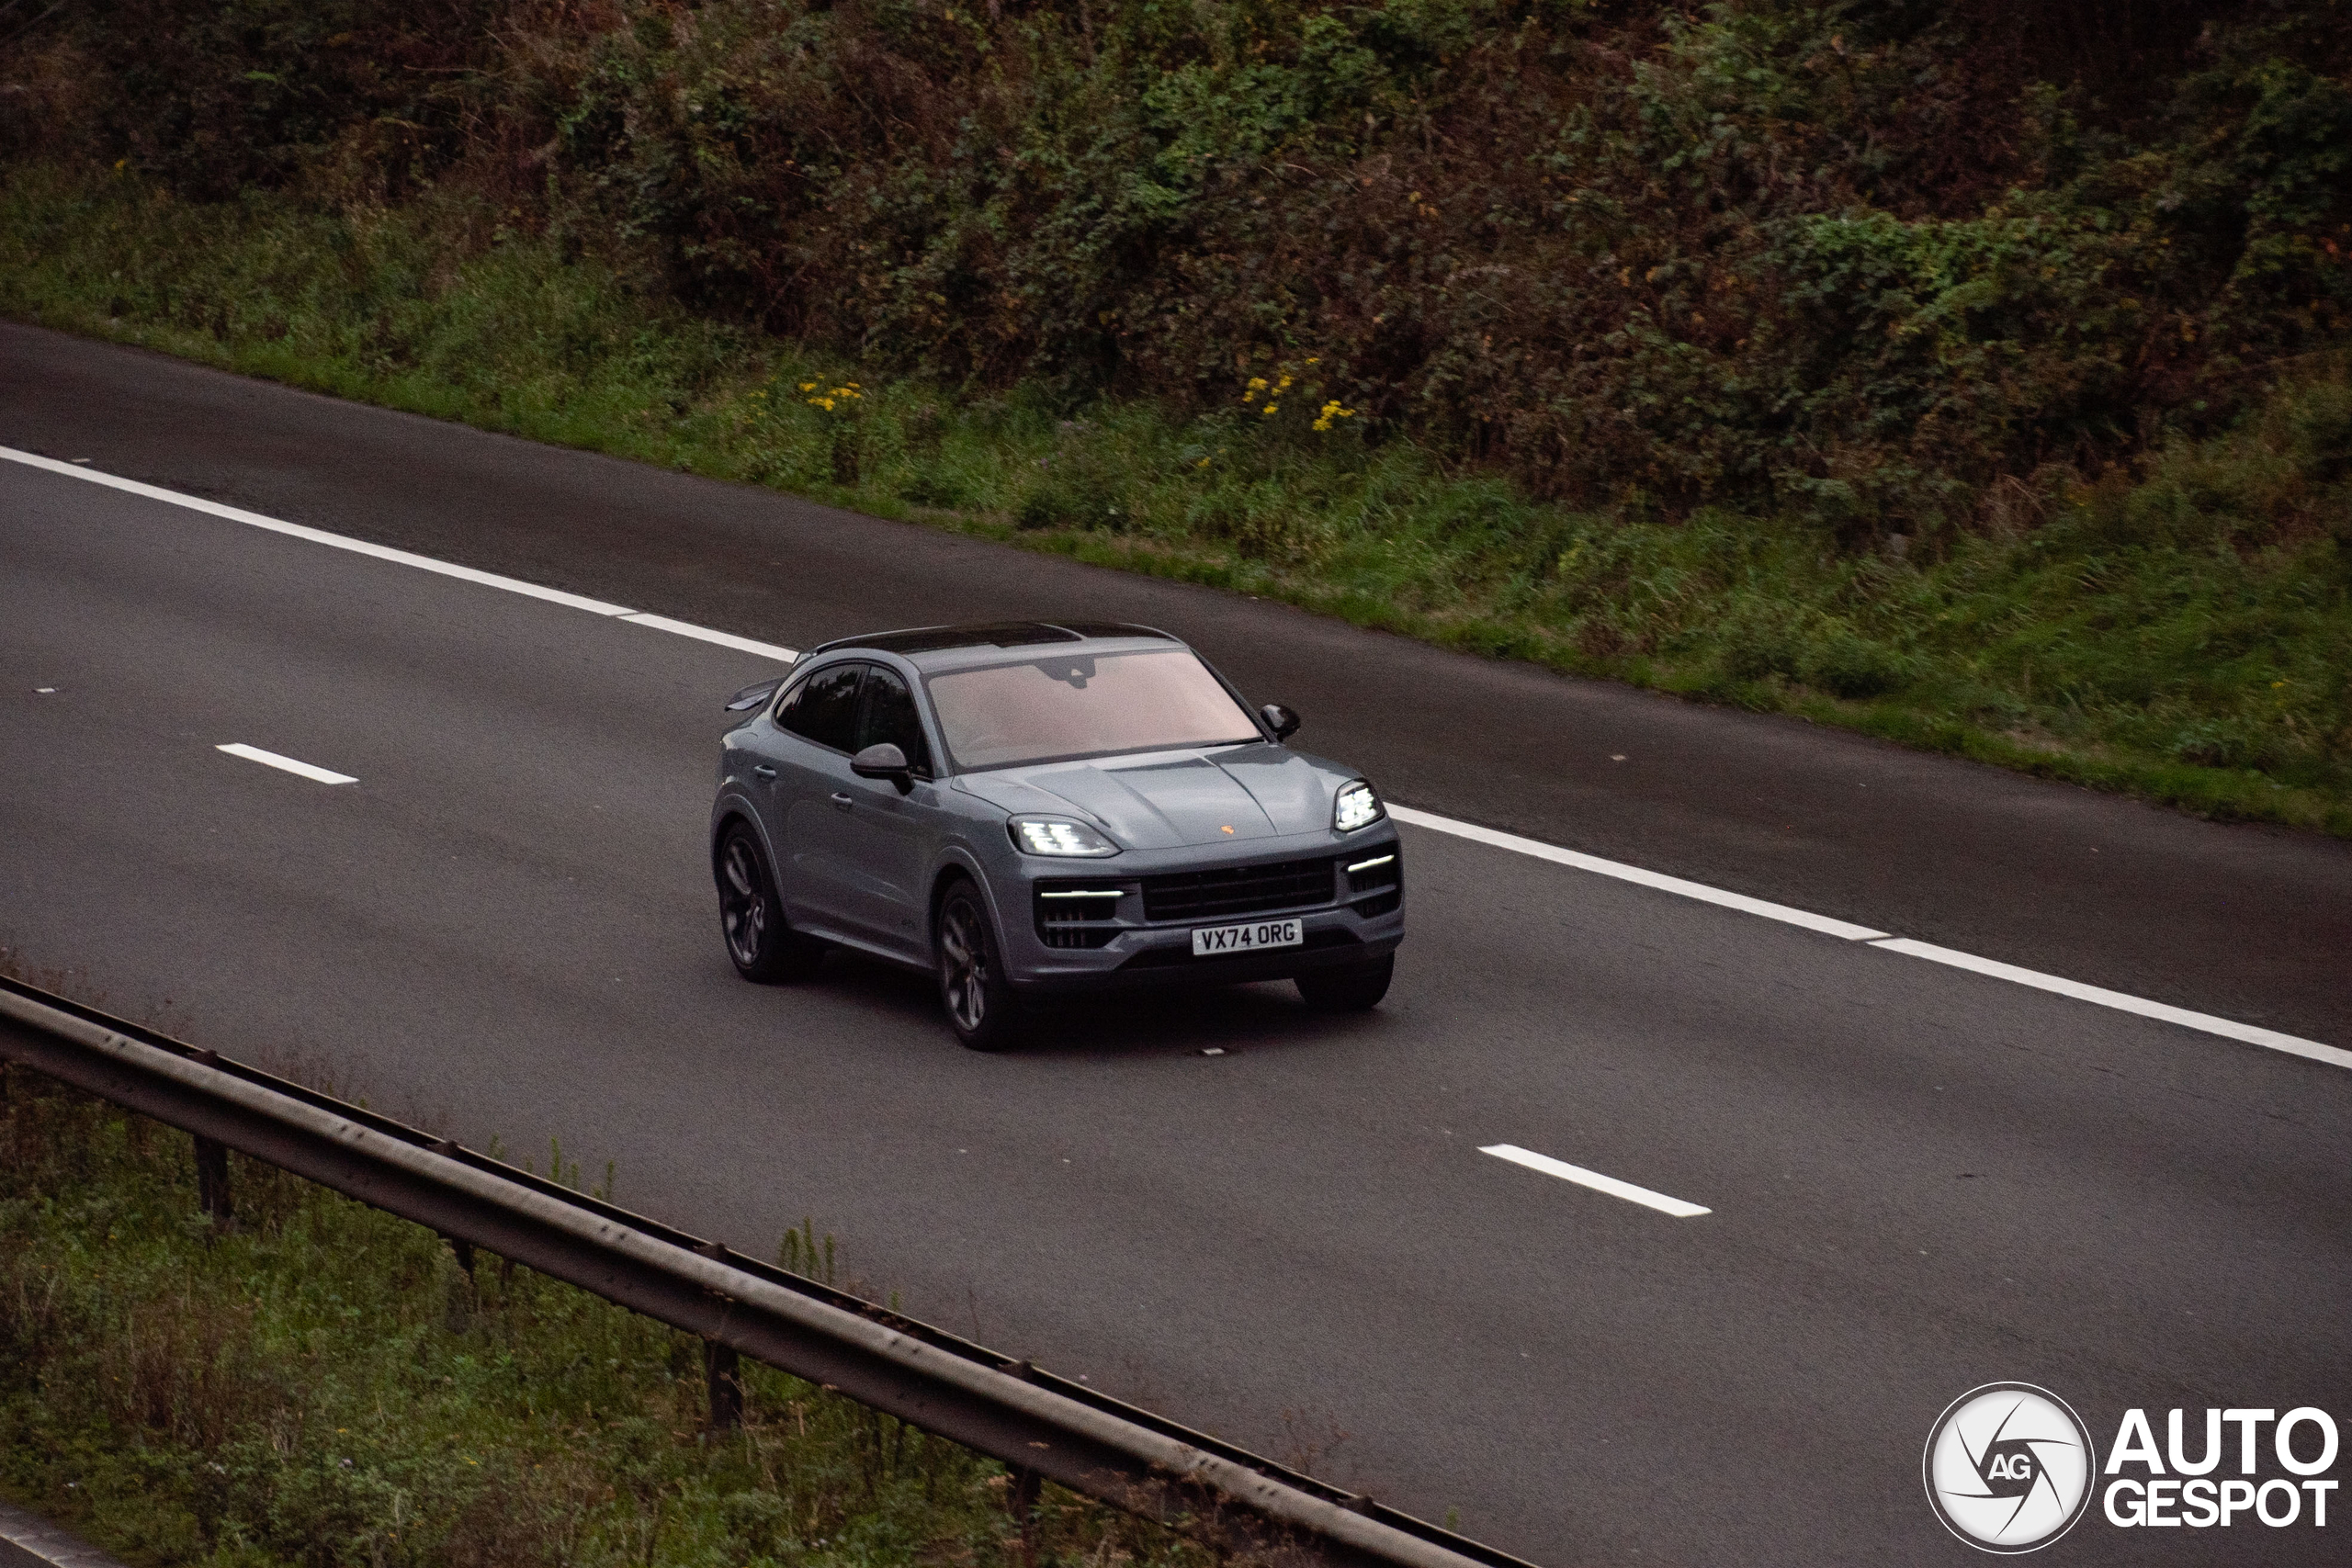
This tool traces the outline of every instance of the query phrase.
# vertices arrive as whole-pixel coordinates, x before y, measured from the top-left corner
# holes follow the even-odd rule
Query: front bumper
[[[1403,939],[1403,884],[1401,850],[1394,825],[1384,821],[1355,835],[1315,834],[1238,846],[1128,854],[1087,867],[1023,856],[1019,880],[999,888],[1001,945],[1009,981],[1023,993],[1077,992],[1166,986],[1206,986],[1289,978],[1311,970],[1351,965],[1392,953]],[[1294,918],[1303,922],[1303,945],[1209,958],[1193,955],[1194,929]],[[1253,893],[1252,882],[1282,885],[1282,892]],[[1329,869],[1318,886],[1312,870],[1317,862]]]

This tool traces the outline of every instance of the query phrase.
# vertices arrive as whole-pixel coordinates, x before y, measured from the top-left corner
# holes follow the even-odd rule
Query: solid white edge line
[[[341,773],[242,743],[219,744],[216,750],[228,754],[272,767],[325,784],[347,784],[358,782],[355,776]]]
[[[1679,1218],[1707,1215],[1712,1210],[1510,1145],[1482,1145],[1478,1152]]]
[[[797,661],[796,650],[624,606],[291,523],[16,449],[0,447],[1,458],[262,529],[607,617],[620,618],[644,626],[788,663]]]
[[[793,649],[643,612],[628,612],[618,616],[623,621],[768,658],[788,664],[797,661],[797,652]]]
[[[628,607],[326,532],[81,467],[1,446],[0,458],[261,529],[601,615],[618,616],[631,614]]]
[[[1906,938],[1887,938],[1867,944],[1876,949],[1930,961],[2052,993],[2343,1067],[2352,1069],[2352,1051],[2126,994]]]
[[[1854,941],[1885,951],[1927,960],[2351,1070],[2352,1051],[1944,948],[1596,857],[1391,803],[1385,808],[1396,820],[1566,865]]]
[[[1523,838],[1391,803],[1386,807],[1389,816],[1398,821],[1453,835],[1509,851],[1852,941],[1871,941],[1890,934],[1873,929]]]

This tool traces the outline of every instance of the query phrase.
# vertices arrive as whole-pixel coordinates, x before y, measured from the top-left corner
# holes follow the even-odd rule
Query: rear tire
[[[1306,1005],[1315,1011],[1338,1013],[1367,1010],[1380,1004],[1393,978],[1394,953],[1348,966],[1310,971],[1295,977],[1295,983]]]
[[[967,1048],[992,1054],[1015,1044],[1021,1030],[1020,1009],[1006,976],[988,911],[976,886],[960,879],[949,887],[939,908],[936,942],[937,970],[943,1006],[958,1040]]]
[[[791,931],[785,920],[782,903],[765,855],[751,828],[740,820],[730,825],[722,838],[715,869],[719,896],[723,939],[731,962],[743,978],[763,983],[795,983],[815,976],[824,954],[823,943]]]

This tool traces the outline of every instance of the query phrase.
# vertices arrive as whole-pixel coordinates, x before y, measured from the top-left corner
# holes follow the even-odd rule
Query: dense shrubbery
[[[1545,494],[1676,515],[1704,503],[1802,513],[1848,536],[1943,539],[2178,433],[2210,434],[2257,395],[2282,361],[2343,342],[2352,309],[2352,19],[2332,0],[2211,6],[2132,0],[1761,0],[1701,8],[1546,0],[1026,5],[951,0],[446,1],[423,8],[372,0],[113,0],[26,44],[103,144],[192,195],[287,181],[339,201],[379,200],[455,168],[528,225],[639,242],[688,306],[756,321],[877,367],[989,386],[1042,378],[1073,394],[1148,391],[1208,406],[1234,400],[1261,368],[1313,362],[1315,392],[1450,452],[1498,458]]]

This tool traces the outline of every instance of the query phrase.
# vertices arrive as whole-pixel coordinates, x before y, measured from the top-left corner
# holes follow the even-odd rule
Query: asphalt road
[[[301,1068],[463,1137],[618,1165],[622,1201],[754,1251],[807,1214],[842,1236],[853,1270],[913,1312],[1282,1457],[1321,1449],[1316,1469],[1545,1563],[1974,1562],[1928,1514],[1917,1475],[1928,1423],[1962,1390],[2003,1378],[2057,1389],[2107,1444],[2124,1408],[2317,1405],[2352,1418],[2352,1074],[1409,828],[1412,930],[1389,1004],[1362,1020],[1315,1020],[1281,987],[1058,1014],[1028,1052],[990,1059],[956,1049],[922,982],[850,962],[806,990],[742,986],[719,950],[702,843],[719,695],[765,669],[756,658],[0,464],[0,942],[26,973],[233,1054]],[[1257,604],[319,399],[18,328],[0,328],[0,442],[290,519],[793,646],[873,626],[1032,613],[1142,618],[1192,637],[1258,698],[1299,706],[1312,749],[1354,761],[1410,804],[2014,963],[2325,1041],[2352,1045],[2352,853],[2301,835],[2224,827],[1810,729],[1447,655]],[[2324,1529],[2120,1531],[2094,1517],[2052,1551],[2075,1562],[2340,1562]],[[1679,1220],[1476,1152],[1511,1143],[1710,1207]],[[358,777],[330,787],[221,754],[241,741]]]

